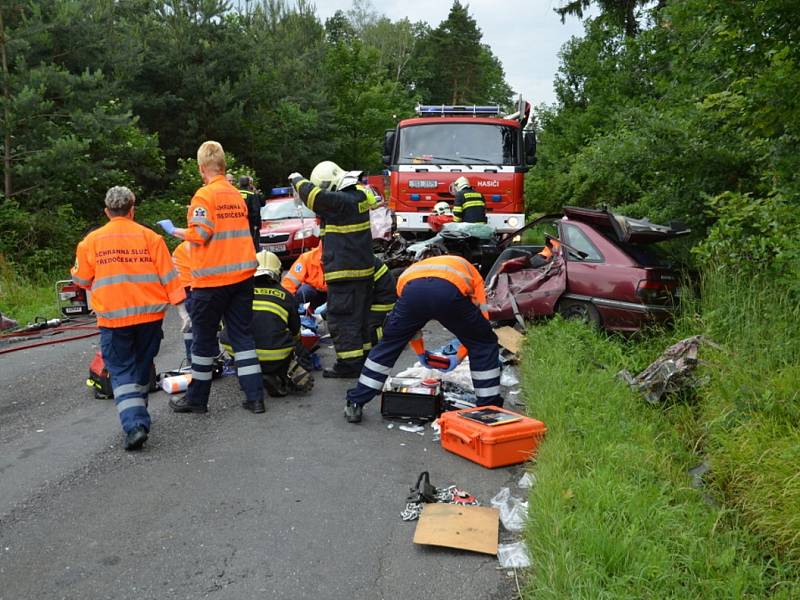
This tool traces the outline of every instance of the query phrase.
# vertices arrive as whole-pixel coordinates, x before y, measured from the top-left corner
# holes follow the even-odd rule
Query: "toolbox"
[[[442,394],[440,382],[436,380],[424,384],[417,380],[405,381],[401,379],[393,379],[388,382],[388,387],[381,394],[381,413],[384,418],[392,418],[424,421],[436,419],[442,413]]]
[[[441,446],[447,450],[488,468],[501,467],[524,462],[534,455],[537,447],[547,430],[544,422],[497,407],[479,407],[444,413],[439,420],[441,431]],[[514,421],[493,425],[488,425],[460,416],[465,413],[471,413],[487,409],[506,413],[514,417]]]

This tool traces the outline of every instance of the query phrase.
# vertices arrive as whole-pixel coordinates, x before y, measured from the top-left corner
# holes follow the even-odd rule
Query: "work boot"
[[[202,406],[190,404],[186,399],[185,394],[171,399],[170,399],[168,404],[174,413],[193,413],[200,414],[209,412],[207,406]]]
[[[251,412],[255,414],[260,414],[265,412],[265,406],[263,400],[258,400],[254,401],[248,401],[242,402],[242,407]]]
[[[148,438],[148,430],[142,425],[138,425],[126,434],[126,437],[124,445],[124,449],[127,451],[139,450]]]
[[[345,407],[344,412],[346,418],[349,423],[357,423],[361,422],[362,418],[363,409],[361,405],[352,402],[348,400]]]
[[[336,365],[332,368],[323,370],[323,378],[333,378],[356,379],[360,376],[360,370],[348,369],[344,369]]]

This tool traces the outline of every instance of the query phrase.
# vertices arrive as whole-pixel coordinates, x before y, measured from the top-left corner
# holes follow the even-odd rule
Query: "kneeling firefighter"
[[[281,269],[280,259],[273,253],[261,250],[256,256],[258,265],[254,275],[254,290],[252,332],[255,340],[257,357],[260,365],[265,388],[270,396],[285,396],[289,390],[293,389],[288,374],[300,333],[300,321],[294,297],[279,284]],[[221,345],[229,354],[234,355],[225,328],[221,333]]]
[[[323,161],[314,168],[309,181],[298,173],[291,174],[289,178],[300,199],[322,219],[324,231],[322,258],[325,281],[328,287],[328,323],[337,358],[334,367],[323,372],[324,377],[357,378],[370,347],[368,320],[375,267],[373,259],[370,220],[370,209],[376,202],[374,195],[358,183],[359,171],[345,172],[333,162]]]
[[[369,353],[356,386],[347,391],[345,415],[349,423],[361,422],[363,406],[379,392],[401,352],[409,342],[422,365],[429,367],[421,329],[430,320],[436,320],[458,338],[462,344],[457,354],[450,357],[450,365],[445,371],[453,370],[464,357],[469,354],[472,381],[479,406],[493,405],[502,406],[503,400],[500,394],[500,374],[498,340],[488,321],[484,283],[476,268],[462,257],[447,255],[423,260],[406,269],[400,277],[397,285],[398,299],[393,310],[388,314],[383,330],[383,338]]]
[[[369,312],[369,323],[370,341],[373,347],[383,338],[383,327],[387,316],[394,307],[397,299],[395,278],[386,265],[378,258],[374,256],[375,272],[373,278],[373,286],[372,301]]]

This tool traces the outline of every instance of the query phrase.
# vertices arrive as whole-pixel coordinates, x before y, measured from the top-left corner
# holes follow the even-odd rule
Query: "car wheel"
[[[557,309],[559,314],[566,319],[578,319],[594,325],[598,327],[602,326],[600,316],[595,306],[588,302],[566,299],[560,301]]]

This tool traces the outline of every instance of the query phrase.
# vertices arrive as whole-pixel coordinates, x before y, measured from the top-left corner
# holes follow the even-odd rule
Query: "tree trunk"
[[[10,198],[13,192],[12,183],[11,133],[10,130],[10,80],[7,62],[6,47],[6,41],[2,7],[0,9],[0,61],[2,64],[3,88],[4,105],[3,124],[4,136],[3,147],[4,189],[4,198]]]

